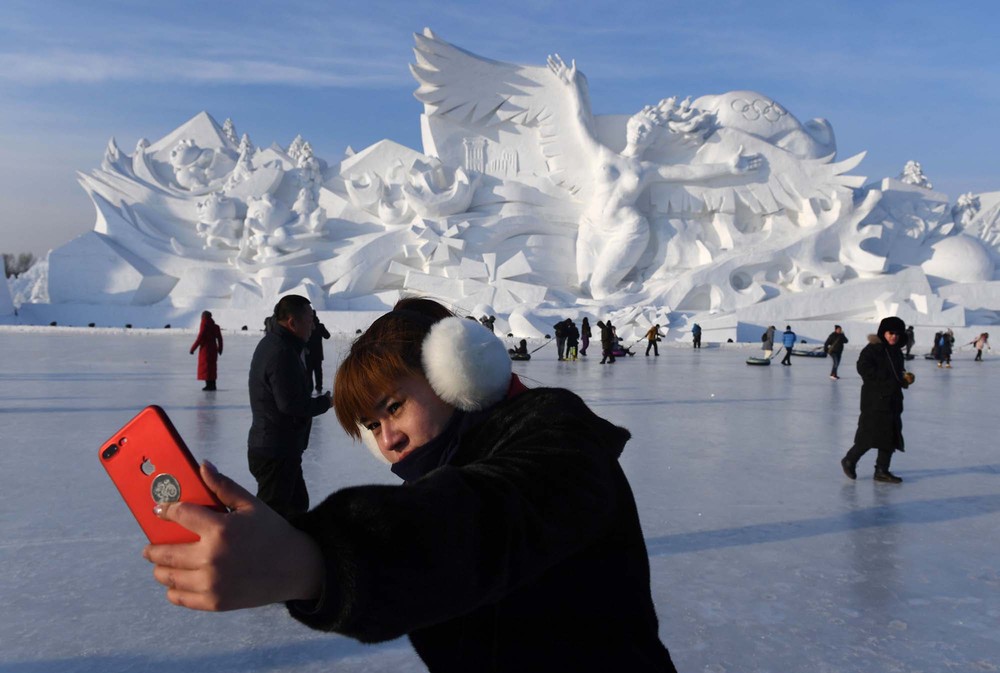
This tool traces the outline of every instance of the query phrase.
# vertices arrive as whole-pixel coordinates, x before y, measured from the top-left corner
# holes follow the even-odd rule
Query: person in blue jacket
[[[796,342],[797,336],[787,324],[785,330],[782,335],[782,344],[785,349],[785,355],[780,364],[790,366],[791,364],[791,352]]]

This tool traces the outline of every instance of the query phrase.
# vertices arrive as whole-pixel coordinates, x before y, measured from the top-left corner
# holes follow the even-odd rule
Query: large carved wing
[[[652,186],[653,209],[663,213],[694,213],[707,211],[734,212],[737,202],[757,215],[766,215],[783,210],[802,211],[805,202],[815,199],[833,201],[836,195],[863,185],[866,178],[849,174],[865,156],[864,152],[840,161],[834,161],[833,155],[821,158],[806,158],[792,153],[753,135],[732,129],[724,129],[708,139],[689,160],[692,165],[726,163],[741,146],[744,154],[759,154],[765,159],[762,170],[689,184],[663,183]]]
[[[447,118],[473,128],[507,124],[519,127],[525,132],[537,134],[537,142],[532,145],[543,155],[550,179],[574,193],[588,186],[597,148],[585,78],[578,72],[575,82],[568,86],[549,67],[510,64],[477,56],[440,39],[426,27],[422,34],[415,34],[415,63],[409,68],[420,85],[413,95],[425,105],[425,114]]]

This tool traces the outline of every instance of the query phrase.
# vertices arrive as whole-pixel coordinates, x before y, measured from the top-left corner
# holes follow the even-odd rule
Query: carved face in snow
[[[176,168],[187,166],[193,163],[200,158],[203,151],[195,144],[193,140],[187,139],[179,142],[170,153],[170,164]]]
[[[248,202],[248,207],[246,219],[246,224],[255,231],[272,232],[285,223],[288,216],[288,210],[268,194],[258,199],[251,198]]]
[[[643,149],[649,146],[652,142],[656,128],[651,119],[646,115],[640,113],[631,117],[628,122],[626,128],[626,141],[629,146],[635,147]]]

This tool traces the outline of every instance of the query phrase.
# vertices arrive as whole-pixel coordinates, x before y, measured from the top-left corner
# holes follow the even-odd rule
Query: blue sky
[[[385,137],[420,150],[419,104],[413,97],[411,34],[429,25],[441,38],[497,61],[542,64],[549,52],[575,59],[588,78],[595,114],[631,113],[662,98],[752,89],[771,96],[802,120],[825,116],[833,125],[841,158],[866,149],[869,154],[856,173],[875,178],[897,175],[907,159],[919,160],[931,181],[954,200],[962,191],[1000,191],[1000,123],[1000,40],[995,39],[995,5],[985,2],[744,2],[724,0],[713,2],[524,2],[425,0],[352,2],[308,0],[218,2],[106,0],[75,1],[3,0],[0,10],[0,251],[42,253],[93,227],[94,211],[74,175],[98,166],[111,136],[128,152],[141,136],[155,141],[204,109],[220,121],[228,117],[258,145],[287,144],[300,133],[323,158],[336,159],[348,144],[359,150]]]

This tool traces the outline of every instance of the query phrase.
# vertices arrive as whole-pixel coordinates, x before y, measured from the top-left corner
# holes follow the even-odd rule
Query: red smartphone
[[[102,445],[99,454],[101,463],[149,540],[152,544],[167,544],[193,542],[201,539],[196,534],[173,522],[162,520],[154,514],[153,509],[157,503],[183,501],[207,506],[223,512],[228,511],[208,489],[201,478],[198,465],[163,409],[154,405],[145,408]]]

